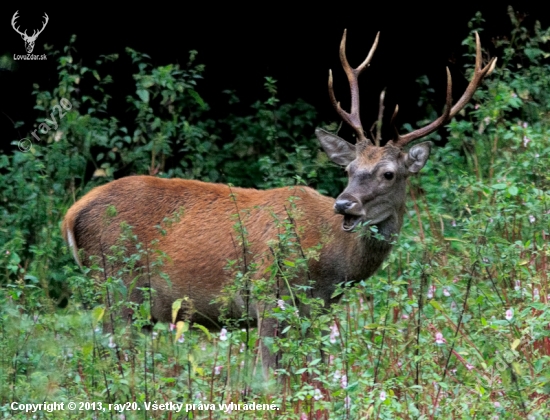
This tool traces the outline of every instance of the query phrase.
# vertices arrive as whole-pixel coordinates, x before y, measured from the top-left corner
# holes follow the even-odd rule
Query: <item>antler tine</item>
[[[20,32],[19,30],[19,26],[18,25],[16,29],[16,21],[19,16],[18,15],[18,11],[16,11],[12,18],[12,21],[11,21],[13,29],[19,34],[22,35],[26,35],[26,31],[25,29],[25,33]]]
[[[469,101],[481,83],[482,79],[493,71],[496,65],[497,57],[492,58],[486,66],[482,68],[482,61],[480,37],[477,32],[475,32],[476,40],[476,59],[475,63],[474,74],[464,94],[451,109],[450,118],[454,117]]]
[[[392,118],[392,122],[394,125],[396,136],[395,140],[393,140],[394,145],[401,148],[413,141],[429,134],[436,130],[441,126],[449,119],[452,105],[452,78],[449,70],[447,66],[446,70],[447,74],[447,82],[446,103],[444,111],[442,115],[434,121],[424,127],[402,136],[397,133],[397,129],[395,127],[395,118],[398,110],[397,106],[393,117]]]
[[[482,61],[480,37],[476,31],[476,59],[475,63],[474,74],[469,84],[464,93],[454,106],[452,106],[452,80],[448,67],[447,70],[447,93],[445,109],[443,115],[428,125],[405,135],[401,136],[396,132],[396,136],[392,143],[396,146],[401,148],[413,141],[429,134],[433,132],[452,118],[469,102],[476,90],[480,85],[484,77],[492,72],[495,67],[497,58],[492,58],[485,67],[481,68]]]
[[[369,66],[370,62],[377,47],[379,38],[379,31],[366,59],[355,69],[349,65],[346,55],[346,40],[347,30],[344,30],[343,36],[340,45],[340,59],[344,70],[347,76],[350,85],[351,97],[351,112],[349,113],[342,109],[334,94],[332,73],[329,69],[329,80],[328,85],[330,98],[333,105],[341,118],[353,128],[357,134],[358,142],[365,142],[370,143],[364,133],[360,119],[359,110],[359,95],[358,78],[362,71]]]
[[[49,21],[49,19],[48,15],[44,12],[44,16],[45,20],[43,24],[43,26],[39,33],[40,33],[44,30],[46,26]]]
[[[49,20],[49,18],[47,14],[45,12],[43,18],[45,17],[45,20],[43,23],[43,27],[39,30],[34,30],[33,32],[33,36],[31,37],[37,37],[42,33],[46,26]]]

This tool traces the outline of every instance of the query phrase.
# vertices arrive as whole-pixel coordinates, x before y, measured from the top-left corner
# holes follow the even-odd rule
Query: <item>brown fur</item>
[[[289,197],[294,197],[298,213],[294,218],[302,249],[306,249],[323,243],[318,260],[309,260],[309,277],[315,281],[312,294],[329,302],[336,285],[344,281],[356,281],[370,277],[377,269],[391,248],[387,242],[370,239],[342,231],[342,216],[334,213],[334,199],[321,195],[309,187],[291,187],[262,191],[253,189],[231,188],[226,185],[179,179],[162,179],[149,176],[133,176],[114,181],[92,190],[71,207],[65,217],[62,227],[64,238],[70,243],[70,234],[74,239],[74,248],[85,253],[81,263],[89,265],[89,256],[109,254],[109,247],[116,243],[120,233],[120,223],[124,221],[131,225],[140,243],[149,244],[155,239],[159,240],[157,247],[171,258],[161,269],[170,276],[172,287],[159,276],[152,276],[151,287],[156,290],[152,310],[153,319],[166,322],[171,321],[171,306],[174,300],[187,296],[192,299],[196,312],[192,320],[203,323],[217,319],[220,313],[218,305],[211,305],[212,300],[220,295],[231,276],[226,267],[229,260],[236,260],[242,256],[239,233],[234,228],[238,208],[250,244],[249,255],[260,266],[256,274],[261,277],[273,258],[267,241],[276,240],[278,232],[273,214],[281,220],[288,219]],[[181,219],[166,230],[166,236],[161,236],[156,226],[181,207],[185,210]],[[401,220],[394,220],[381,227],[388,234],[399,232]],[[274,334],[275,324],[267,319],[261,326],[261,336]],[[106,217],[107,208],[112,205],[117,209],[116,217]],[[262,308],[254,308],[252,315],[260,321]],[[140,301],[140,295],[135,291],[131,300]],[[145,284],[144,278],[137,286]],[[304,277],[297,281],[304,283]]]

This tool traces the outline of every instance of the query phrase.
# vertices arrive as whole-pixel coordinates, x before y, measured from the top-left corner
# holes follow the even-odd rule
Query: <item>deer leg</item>
[[[270,309],[272,309],[262,305],[258,305],[258,333],[260,337],[260,352],[262,365],[264,376],[267,380],[270,376],[270,369],[277,369],[281,357],[280,352],[272,352],[269,348],[269,341],[278,335],[278,322],[276,319],[269,317]]]

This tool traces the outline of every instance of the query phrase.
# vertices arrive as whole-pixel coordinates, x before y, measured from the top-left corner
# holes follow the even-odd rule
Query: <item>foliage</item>
[[[107,295],[117,296],[115,302],[125,302],[131,291],[120,280],[149,254],[161,272],[163,255],[153,254],[154,244],[132,244],[132,256],[122,247],[134,240],[129,226],[123,239],[111,252],[112,264],[123,261],[119,272],[97,283],[90,271],[80,272],[64,250],[57,225],[73,200],[95,185],[127,173],[149,173],[164,176],[178,176],[267,188],[297,180],[334,194],[339,191],[340,176],[318,153],[311,136],[315,112],[305,103],[279,105],[273,80],[266,78],[267,100],[254,103],[252,116],[230,115],[218,124],[208,118],[208,107],[197,92],[202,68],[194,64],[195,53],[191,53],[189,67],[168,66],[152,69],[145,55],[128,50],[137,67],[135,96],[128,98],[136,123],[128,128],[108,112],[110,78],[71,62],[72,45],[59,58],[60,84],[50,93],[36,89],[37,106],[46,112],[63,97],[71,98],[72,110],[28,152],[0,156],[1,224],[0,272],[4,273],[0,299],[0,413],[6,418],[27,415],[9,410],[11,400],[25,403],[83,401],[110,403],[134,402],[142,409],[150,401],[195,404],[172,418],[284,418],[288,419],[393,418],[545,418],[550,407],[550,320],[548,276],[550,204],[548,164],[550,160],[550,102],[549,29],[527,30],[511,9],[512,36],[495,41],[500,64],[459,117],[448,125],[448,143],[435,150],[421,176],[409,180],[409,200],[402,231],[388,260],[373,278],[339,287],[340,303],[328,309],[308,295],[309,283],[275,296],[270,289],[304,273],[307,260],[318,256],[319,248],[302,249],[294,221],[299,215],[299,203],[289,202],[287,219],[274,219],[281,234],[270,243],[274,261],[261,273],[246,258],[249,247],[239,211],[235,212],[235,232],[243,251],[243,260],[227,262],[236,282],[226,290],[229,294],[244,290],[253,302],[263,302],[283,333],[266,343],[283,357],[271,381],[264,381],[257,360],[259,336],[245,315],[236,326],[229,317],[219,333],[180,320],[174,327],[156,323],[151,334],[139,328],[149,322],[149,304],[102,305]],[[133,327],[114,322],[113,334],[102,331],[100,320],[130,305],[138,321]],[[253,402],[277,405],[278,410],[219,412],[217,404]],[[76,94],[81,76],[98,79],[95,95]],[[55,305],[68,295],[63,283],[71,283],[74,294],[63,309]],[[474,55],[472,35],[465,40],[468,58]],[[483,20],[478,14],[469,25],[480,32]],[[143,412],[125,411],[126,418],[143,418]],[[147,412],[152,418],[165,418],[165,411]],[[175,309],[187,304],[182,296]],[[103,275],[99,265],[90,270]]]

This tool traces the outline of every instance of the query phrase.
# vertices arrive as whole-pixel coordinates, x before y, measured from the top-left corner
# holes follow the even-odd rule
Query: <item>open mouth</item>
[[[342,229],[345,231],[351,231],[359,224],[361,220],[361,216],[355,215],[345,214],[343,220],[342,225]]]

